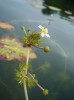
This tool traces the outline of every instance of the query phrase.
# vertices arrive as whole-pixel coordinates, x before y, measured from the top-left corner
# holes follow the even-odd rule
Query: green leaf
[[[24,76],[23,76],[21,71],[16,70],[16,78],[15,79],[19,82],[17,83],[22,84],[23,82]]]
[[[30,65],[26,65],[24,62],[20,62],[19,67],[20,72],[21,71],[25,71],[27,67],[27,69],[28,69]]]

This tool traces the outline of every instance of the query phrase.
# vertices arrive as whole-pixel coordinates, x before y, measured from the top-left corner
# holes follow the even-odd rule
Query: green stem
[[[26,100],[29,100],[28,95],[27,88],[26,79],[23,80],[24,91]],[[28,52],[26,62],[26,66],[27,66],[28,66],[29,60],[30,50],[29,46],[28,48]],[[27,67],[26,68],[26,72],[25,70],[26,76],[27,74],[28,67]]]
[[[28,47],[27,53],[28,51],[26,62],[26,66],[28,66],[29,60],[30,52],[30,48]],[[27,73],[27,69],[28,67],[26,69],[26,75]]]
[[[41,49],[45,49],[42,47],[32,45],[35,47]]]
[[[29,100],[28,95],[26,82],[26,78],[25,80],[24,78],[23,83],[25,95],[25,99],[28,100]]]
[[[44,89],[35,79],[31,73],[28,73],[35,83],[38,87],[39,88],[43,91],[44,91]]]

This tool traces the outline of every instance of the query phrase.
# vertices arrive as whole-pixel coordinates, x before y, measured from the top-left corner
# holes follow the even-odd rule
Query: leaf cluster
[[[18,82],[18,83],[22,84],[24,79],[26,79],[27,78],[26,73],[26,68],[28,68],[28,64],[27,66],[24,62],[21,62],[19,65],[19,70],[16,70],[16,79]]]
[[[24,36],[23,42],[30,46],[32,45],[33,46],[38,46],[43,43],[43,39],[41,37],[40,33],[36,32],[32,32],[32,33],[26,36]]]
[[[33,79],[31,78],[29,78],[28,81],[28,87],[30,88],[35,87],[36,84],[35,83]]]

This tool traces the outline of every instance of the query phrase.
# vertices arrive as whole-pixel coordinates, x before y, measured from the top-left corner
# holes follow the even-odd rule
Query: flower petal
[[[44,37],[44,34],[42,33],[41,32],[41,36]]]
[[[50,35],[48,34],[45,35],[50,38]]]
[[[40,29],[45,28],[43,26],[40,25],[38,26]]]
[[[48,33],[48,29],[46,27],[46,33]]]

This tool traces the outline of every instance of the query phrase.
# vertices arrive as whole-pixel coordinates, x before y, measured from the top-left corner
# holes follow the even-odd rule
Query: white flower
[[[41,31],[41,35],[42,37],[46,36],[50,38],[50,35],[48,33],[48,29],[43,27],[44,26],[39,25],[38,27],[43,31]]]

